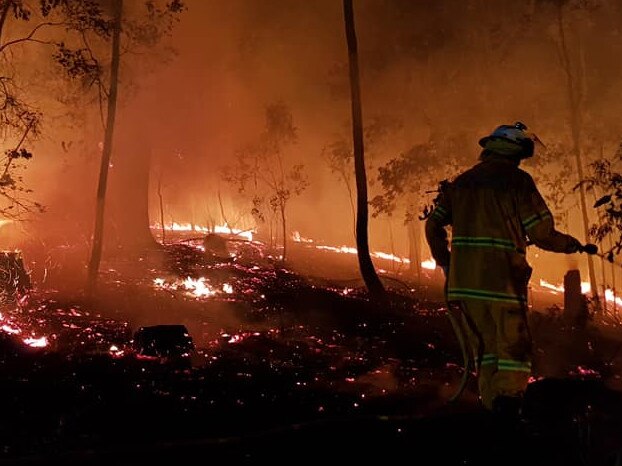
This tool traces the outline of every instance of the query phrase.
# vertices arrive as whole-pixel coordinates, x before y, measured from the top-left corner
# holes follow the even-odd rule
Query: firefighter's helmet
[[[531,134],[527,132],[527,126],[521,122],[517,122],[512,125],[502,125],[497,127],[490,135],[480,139],[479,144],[482,147],[486,149],[496,145],[495,143],[501,141],[506,141],[518,146],[518,151],[521,159],[532,157],[534,153],[534,141],[535,137]]]

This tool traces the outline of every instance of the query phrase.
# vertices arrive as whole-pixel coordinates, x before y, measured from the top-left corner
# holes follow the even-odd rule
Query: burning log
[[[2,251],[0,254],[0,295],[3,302],[12,302],[31,289],[31,282],[30,277],[24,266],[23,259],[20,251]]]

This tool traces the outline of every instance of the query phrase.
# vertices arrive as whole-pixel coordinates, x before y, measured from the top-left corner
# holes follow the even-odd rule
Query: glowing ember
[[[224,293],[231,294],[233,293],[233,286],[229,284],[225,283],[222,288]]]
[[[23,341],[25,344],[31,347],[40,348],[45,347],[48,345],[48,341],[46,337],[44,335],[43,337],[37,338],[32,337],[30,338],[25,338]]]
[[[13,334],[17,334],[21,333],[21,330],[17,328],[11,326],[7,324],[3,324],[1,328],[0,326],[0,329],[6,333]]]
[[[109,349],[109,353],[112,357],[117,358],[119,358],[123,356],[125,352],[118,347],[119,346],[112,344]]]

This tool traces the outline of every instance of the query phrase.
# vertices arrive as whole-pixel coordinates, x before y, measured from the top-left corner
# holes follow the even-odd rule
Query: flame
[[[551,290],[557,292],[564,292],[564,286],[560,284],[561,285],[555,285],[548,282],[540,278],[540,286]],[[581,282],[581,293],[584,294],[590,293],[591,289],[589,282]]]
[[[217,292],[208,285],[205,278],[201,277],[197,279],[193,279],[189,277],[183,281],[183,286],[194,295],[198,297],[207,297],[215,295]]]
[[[560,292],[564,292],[564,287],[561,285],[555,285],[548,282],[542,279],[540,279],[540,286],[551,290],[555,292],[555,293]]]
[[[216,233],[227,234],[241,237],[246,239],[249,241],[253,241],[253,230],[251,229],[243,230],[229,227],[227,224],[221,225],[217,225],[212,229],[208,227],[199,225],[193,225],[190,223],[180,223],[174,222],[164,226],[164,229],[168,231],[190,232],[209,233]],[[161,225],[157,223],[151,226],[152,229],[160,229]]]
[[[433,270],[437,269],[436,268],[436,262],[432,259],[427,259],[422,262],[421,265],[424,269]]]
[[[374,251],[369,254],[373,258],[391,261],[401,264],[409,264],[412,262],[409,258],[397,256],[397,255],[380,251]],[[317,249],[346,254],[357,254],[357,248],[343,245],[341,246],[335,246],[315,244],[313,247]],[[293,231],[291,237],[294,242],[310,244],[315,242],[314,240],[302,237],[299,231]],[[421,262],[421,266],[426,269],[433,270],[436,268],[436,262],[432,259],[428,259]]]
[[[605,299],[609,302],[615,303],[618,306],[622,306],[622,298],[615,296],[613,290],[609,289],[605,289]]]
[[[294,242],[311,243],[315,242],[311,239],[306,238],[301,236],[300,232],[298,231],[293,231],[291,237]]]
[[[200,298],[203,297],[211,297],[222,293],[229,294],[233,294],[234,290],[232,285],[228,283],[223,283],[220,289],[211,286],[208,279],[204,277],[194,278],[188,277],[182,280],[177,280],[172,282],[168,282],[163,278],[158,278],[153,279],[153,286],[158,289],[164,289],[174,291],[181,290],[185,291],[188,295]]]
[[[613,290],[607,288],[604,293],[606,302],[610,302],[622,307],[622,298],[615,295]],[[560,284],[561,285],[555,285],[548,282],[540,278],[540,286],[551,290],[555,293],[564,293],[564,286]],[[581,293],[586,294],[591,291],[591,287],[589,282],[581,282]]]

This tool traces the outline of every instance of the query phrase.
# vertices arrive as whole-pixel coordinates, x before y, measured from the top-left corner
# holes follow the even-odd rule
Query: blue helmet
[[[527,158],[533,156],[534,150],[534,141],[531,135],[524,130],[527,130],[527,126],[521,122],[517,122],[512,125],[502,125],[497,127],[490,135],[480,139],[479,144],[483,148],[487,149],[497,141],[502,140],[515,144],[521,148],[520,158]]]

